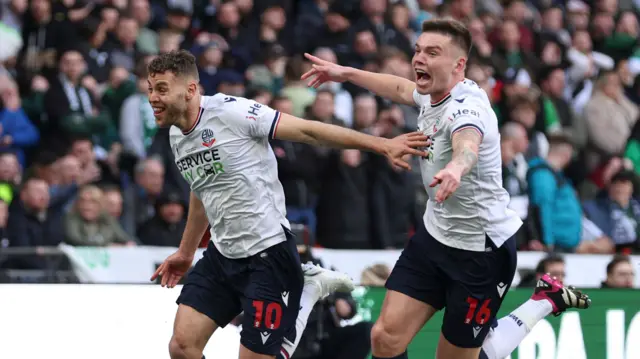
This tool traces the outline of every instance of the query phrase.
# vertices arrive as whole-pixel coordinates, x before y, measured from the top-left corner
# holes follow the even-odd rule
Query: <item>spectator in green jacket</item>
[[[74,209],[67,214],[65,220],[65,242],[77,246],[99,246],[122,245],[134,245],[135,243],[130,236],[126,234],[116,219],[110,216],[107,212],[103,210],[102,201],[103,193],[97,186],[89,185],[82,188],[79,193]]]

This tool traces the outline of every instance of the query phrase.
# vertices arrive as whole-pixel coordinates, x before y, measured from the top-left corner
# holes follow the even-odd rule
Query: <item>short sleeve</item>
[[[430,96],[426,95],[422,95],[418,93],[417,89],[414,89],[413,94],[413,99],[415,103],[417,106],[421,106],[426,103],[427,99],[425,98],[430,98]],[[430,100],[431,99],[427,100],[430,101]]]
[[[485,133],[486,127],[485,122],[488,115],[483,107],[477,105],[472,103],[465,103],[464,99],[454,99],[455,106],[450,116],[452,120],[451,129],[451,139],[455,133],[467,129],[471,129],[476,130],[483,138]]]
[[[236,129],[252,137],[273,139],[281,116],[280,112],[273,109],[267,106],[245,98],[237,97],[227,97],[224,99],[225,113],[228,117],[228,123]]]

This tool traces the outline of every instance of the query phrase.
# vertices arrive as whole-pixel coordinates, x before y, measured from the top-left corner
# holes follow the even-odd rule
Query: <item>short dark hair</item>
[[[459,47],[468,54],[470,53],[472,41],[470,32],[464,24],[454,19],[448,18],[443,18],[441,19],[433,19],[422,22],[422,31],[425,32],[437,33],[450,36],[453,43]]]
[[[538,264],[536,268],[536,273],[539,274],[546,274],[547,272],[547,266],[551,264],[558,263],[565,263],[564,258],[561,256],[557,254],[549,254],[549,255],[542,259]]]
[[[198,69],[197,69],[195,57],[189,52],[185,50],[179,50],[175,51],[171,51],[167,53],[161,54],[150,62],[148,68],[149,75],[153,76],[156,74],[161,74],[168,71],[172,73],[177,77],[186,76],[191,76],[197,81],[199,81]]]
[[[93,146],[94,142],[91,136],[84,134],[82,134],[78,133],[80,134],[75,134],[67,137],[68,141],[69,149],[71,149],[75,143],[80,142],[86,142],[84,141],[90,142]]]
[[[607,275],[608,275],[612,274],[617,265],[621,263],[631,263],[631,261],[629,257],[625,255],[618,254],[617,253],[609,263],[606,268]]]
[[[572,147],[574,147],[574,145],[573,141],[570,136],[569,136],[565,134],[560,133],[556,134],[553,134],[548,137],[548,140],[550,148],[552,147],[556,147],[562,145],[568,145]]]
[[[540,110],[537,102],[533,100],[530,96],[524,95],[516,95],[508,101],[509,103],[509,110],[512,111],[520,107],[527,107],[531,109],[536,113]]]
[[[44,179],[33,174],[32,174],[25,177],[20,184],[19,188],[21,192],[25,190],[29,187],[29,184],[35,181],[42,181],[48,184]]]
[[[276,106],[279,102],[286,101],[291,101],[291,99],[287,97],[280,95],[276,95],[271,99],[270,104],[269,106],[272,107]]]
[[[103,192],[103,193],[112,192],[117,192],[121,194],[122,194],[121,188],[118,185],[110,183],[105,183],[104,185],[103,183],[100,187]]]
[[[333,99],[335,99],[335,93],[332,91],[328,89],[320,89],[316,91],[316,98],[321,94],[327,94]]]

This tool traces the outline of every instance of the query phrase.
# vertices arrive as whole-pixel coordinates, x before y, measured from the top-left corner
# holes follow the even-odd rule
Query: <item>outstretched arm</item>
[[[324,83],[329,81],[340,82],[348,81],[366,89],[380,96],[391,100],[397,103],[413,106],[417,105],[413,98],[413,94],[416,87],[414,82],[404,78],[387,74],[374,73],[340,65],[326,61],[309,54],[305,54],[305,57],[313,63],[313,67],[300,78],[303,80],[309,80],[309,86],[316,88]]]
[[[382,154],[390,158],[394,164],[409,170],[409,164],[401,158],[407,154],[419,156],[425,156],[424,152],[417,149],[428,145],[426,136],[421,133],[411,133],[388,139],[369,135],[346,128],[315,121],[304,120],[288,114],[283,113],[274,127],[273,136],[278,139],[306,143],[314,145],[322,145],[335,148],[347,148],[358,149]]]
[[[477,164],[479,147],[482,140],[482,134],[475,126],[465,126],[455,130],[452,134],[452,144],[453,152],[452,159],[445,168],[440,171],[435,175],[430,187],[440,186],[434,199],[438,202],[443,202],[456,191],[459,186],[462,176],[466,175]]]
[[[452,135],[452,141],[453,153],[452,160],[447,167],[454,167],[462,176],[466,175],[477,162],[479,147],[482,139],[482,135],[477,129],[469,127],[459,130]]]
[[[179,250],[187,257],[193,257],[209,224],[204,206],[200,199],[191,191],[190,196],[189,209],[185,229],[180,243]]]
[[[381,97],[389,99],[396,103],[403,104],[411,106],[415,106],[416,104],[413,98],[413,94],[416,87],[414,82],[404,78],[388,74],[375,73],[353,68],[347,68],[347,81],[364,88],[372,92]]]

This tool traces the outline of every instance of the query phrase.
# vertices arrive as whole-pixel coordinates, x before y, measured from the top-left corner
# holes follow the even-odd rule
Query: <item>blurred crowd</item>
[[[640,167],[640,52],[639,1],[625,0],[309,0],[0,0],[0,42],[7,45],[0,53],[0,247],[56,246],[60,243],[85,246],[178,245],[184,227],[189,189],[174,164],[166,129],[157,129],[147,97],[146,66],[156,54],[183,48],[197,56],[203,94],[221,93],[247,97],[300,117],[344,126],[375,135],[389,137],[416,129],[417,108],[393,104],[351,84],[332,83],[313,90],[299,78],[311,66],[302,55],[306,52],[340,64],[414,79],[411,58],[422,21],[446,15],[467,23],[474,42],[466,73],[488,93],[501,125],[504,186],[512,197],[511,206],[526,223],[518,234],[519,249],[570,253],[632,253],[640,249],[640,202],[634,194]],[[287,200],[290,222],[304,224],[312,243],[329,248],[373,249],[402,248],[425,209],[426,196],[415,159],[414,172],[402,172],[379,156],[354,150],[335,150],[273,140],[272,144]]]

